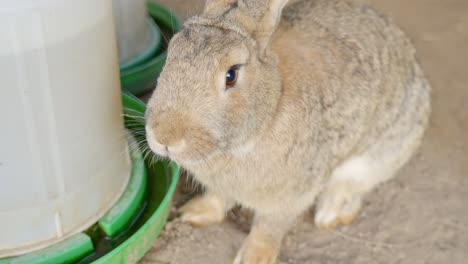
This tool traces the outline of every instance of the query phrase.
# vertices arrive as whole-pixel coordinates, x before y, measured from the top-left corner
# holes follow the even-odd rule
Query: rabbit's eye
[[[239,68],[236,64],[236,66],[232,66],[226,73],[226,88],[231,88],[236,84],[239,72]]]

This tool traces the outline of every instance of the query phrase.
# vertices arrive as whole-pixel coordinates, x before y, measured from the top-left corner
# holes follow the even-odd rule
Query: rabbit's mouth
[[[196,148],[199,146],[199,142],[191,142],[194,144],[187,143],[187,145],[180,149],[182,151],[171,151],[170,148],[165,157],[166,157],[174,161],[181,166],[188,169],[196,169],[209,167],[213,167],[214,163],[219,158],[225,158],[231,155],[230,153],[224,151],[216,144],[207,144],[203,146],[206,148]]]
[[[208,140],[194,134],[188,136],[170,144],[162,144],[154,135],[153,129],[149,126],[146,127],[147,141],[150,149],[157,155],[163,158],[168,158],[183,166],[190,166],[190,167],[208,164],[210,159],[214,156],[217,149],[219,149],[216,142],[212,140]]]
[[[194,157],[194,155],[186,155],[172,154],[169,152],[167,156],[170,159],[174,161],[181,166],[185,168],[191,168],[193,169],[201,167],[211,167],[210,163],[211,163],[213,156],[216,156],[212,153],[198,157]]]
[[[204,164],[204,160],[202,159],[178,159],[178,158],[174,156],[175,157],[170,157],[171,160],[175,161],[175,162],[183,167],[190,167],[199,166]]]

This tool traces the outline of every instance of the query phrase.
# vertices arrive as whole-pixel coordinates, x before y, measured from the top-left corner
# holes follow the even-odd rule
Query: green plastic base
[[[126,227],[114,237],[105,236],[96,224],[85,232],[72,237],[61,243],[33,253],[12,258],[0,259],[0,264],[12,263],[17,264],[78,263],[103,263],[107,264],[122,263],[134,263],[141,259],[159,235],[168,217],[171,207],[171,200],[179,178],[179,168],[174,162],[163,162],[151,163],[142,160],[141,154],[132,157],[135,166],[145,166],[147,173],[147,187],[143,203],[134,202],[126,204],[127,217],[131,215],[130,223],[126,220],[120,220]],[[124,91],[122,97],[126,127],[132,131],[139,143],[144,134],[138,132],[144,131],[144,118],[145,106],[138,98]],[[136,214],[130,212],[133,205],[138,205]],[[114,224],[115,226],[109,229],[116,230],[121,229],[121,224]],[[133,173],[144,171],[142,167],[132,169]],[[140,194],[145,192],[138,191],[131,193]],[[133,186],[141,186],[141,182]],[[112,220],[118,219],[117,215]]]
[[[110,210],[99,220],[98,225],[108,237],[114,237],[120,233],[131,221],[135,216],[143,203],[146,194],[147,184],[147,172],[142,155],[139,151],[132,151],[131,155],[132,157],[132,170],[130,179],[123,194]],[[130,139],[130,145],[135,145],[136,143],[134,139]]]
[[[99,232],[90,232],[95,243],[95,253],[81,260],[79,263],[103,263],[107,264],[120,263],[134,263],[141,259],[148,250],[159,235],[166,221],[170,211],[172,197],[179,178],[179,168],[174,162],[164,162],[150,163],[147,159],[145,162],[148,174],[147,181],[147,194],[142,208],[133,222],[128,227],[113,238],[100,237]],[[145,104],[128,92],[122,92],[122,99],[124,110],[125,124],[127,128],[133,132],[137,142],[144,142],[144,122]]]
[[[151,247],[153,243],[159,235],[165,223],[170,212],[172,196],[178,181],[179,175],[179,167],[174,163],[165,163],[159,162],[149,168],[149,182],[151,197],[147,206],[148,207],[142,218],[147,218],[143,225],[134,233],[118,246],[108,253],[94,261],[93,263],[104,264],[127,263],[135,263],[140,260]]]
[[[155,164],[150,164],[145,160],[145,167],[148,173],[147,182],[147,193],[138,191],[133,194],[142,194],[146,199],[141,207],[140,197],[133,197],[126,207],[125,213],[116,215],[107,219],[102,219],[100,225],[109,237],[102,237],[98,239],[83,233],[78,234],[56,245],[33,253],[12,258],[0,259],[0,264],[11,263],[15,264],[70,263],[134,263],[143,257],[159,234],[165,224],[171,208],[171,199],[179,178],[179,168],[174,162],[159,162]],[[121,70],[121,80],[123,91],[122,95],[124,108],[126,127],[134,132],[138,142],[142,142],[144,135],[144,119],[145,105],[137,98],[132,95],[141,94],[153,88],[165,62],[167,52],[157,47],[156,52],[148,51],[140,62],[133,65],[125,65]],[[150,1],[146,4],[150,15],[158,25],[164,38],[168,39],[181,28],[181,22],[173,12],[165,6]],[[88,231],[90,235],[100,233],[99,229],[96,225]],[[136,213],[135,222],[131,219]],[[134,186],[141,186],[141,178],[139,183]]]
[[[147,167],[148,173],[148,186],[147,201],[144,209],[139,216],[136,222],[112,239],[105,237],[91,239],[87,234],[81,233],[74,236],[58,244],[36,252],[12,258],[0,259],[0,264],[26,264],[85,263],[113,264],[118,263],[135,263],[142,258],[159,235],[163,227],[167,220],[171,207],[171,199],[178,181],[179,175],[179,168],[175,163],[159,162],[155,164]]]
[[[50,247],[28,254],[10,258],[0,259],[0,264],[41,264],[62,263],[66,264],[75,262],[94,251],[93,244],[90,237],[85,234],[81,233],[64,240],[60,243]]]
[[[142,94],[154,88],[156,84],[156,80],[162,69],[166,59],[167,53],[165,49],[160,49],[153,57],[139,64],[120,70],[122,88],[136,95]],[[181,22],[174,12],[162,5],[149,0],[147,4],[148,13],[161,30],[161,34],[164,35],[163,40],[168,40],[174,33],[179,31],[181,27]],[[167,46],[167,42],[162,45]]]
[[[145,62],[155,55],[157,51],[161,48],[162,41],[161,40],[161,33],[159,28],[155,22],[152,18],[148,18],[148,26],[150,30],[151,36],[151,40],[148,46],[138,54],[133,57],[128,59],[120,64],[120,71],[125,70]]]

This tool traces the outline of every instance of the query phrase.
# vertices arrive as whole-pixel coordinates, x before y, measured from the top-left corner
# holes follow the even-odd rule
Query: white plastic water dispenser
[[[119,54],[121,64],[143,52],[151,43],[153,37],[150,25],[148,21],[149,17],[147,13],[146,4],[147,0],[113,0],[113,4],[117,35]]]
[[[16,255],[47,246],[85,229],[97,221],[113,204],[119,197],[129,179],[130,165],[122,117],[118,57],[114,24],[112,0],[0,0],[0,160],[0,257]]]

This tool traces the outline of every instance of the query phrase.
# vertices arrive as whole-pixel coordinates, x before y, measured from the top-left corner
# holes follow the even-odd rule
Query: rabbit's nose
[[[162,155],[167,155],[171,153],[179,152],[185,144],[184,135],[184,129],[173,122],[169,122],[165,123],[154,123],[146,128],[148,142],[151,148],[156,152]]]
[[[176,145],[176,140],[172,135],[168,134],[164,134],[158,133],[156,132],[154,135],[155,142],[161,145],[165,148],[168,149],[168,148],[174,146],[172,145]]]
[[[155,144],[156,143],[162,146],[167,152],[174,151],[180,148],[181,145],[184,140],[171,134],[159,134],[156,132],[153,137],[154,137]]]
[[[174,146],[170,144],[166,137],[162,137],[162,141],[161,139],[154,131],[154,129],[148,126],[147,125],[146,130],[147,141],[152,151],[162,156],[168,156],[170,151],[172,150],[173,151],[174,150]]]
[[[171,148],[169,147],[174,147],[180,144],[183,138],[183,133],[182,133],[176,129],[171,126],[158,126],[154,129],[154,133],[153,135],[156,141],[160,144],[166,147]]]

